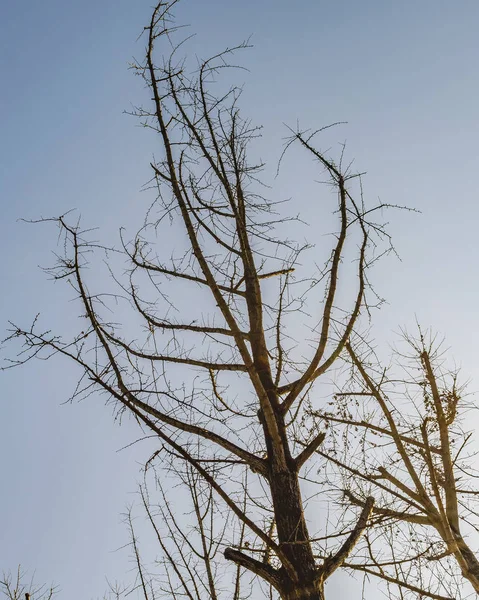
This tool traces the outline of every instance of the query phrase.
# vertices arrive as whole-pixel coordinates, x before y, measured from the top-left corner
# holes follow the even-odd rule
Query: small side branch
[[[326,432],[320,432],[304,449],[296,458],[295,461],[298,471],[308,459],[313,455],[323,442],[326,436]]]
[[[411,514],[406,511],[398,511],[374,506],[373,512],[376,515],[401,521],[426,526],[431,524],[428,517],[420,514]],[[343,490],[344,495],[349,501],[352,504],[359,507],[364,508],[366,501],[357,497],[348,490]]]
[[[363,572],[363,573],[377,577],[397,586],[411,591],[417,594],[421,598],[429,598],[433,600],[453,600],[452,598],[433,593],[396,578],[388,575],[383,572],[367,568],[360,565],[346,563],[342,565],[347,569],[350,569]]]
[[[127,353],[139,358],[151,361],[167,362],[190,365],[215,371],[234,371],[247,372],[247,368],[244,364],[218,363],[206,361],[159,354],[150,354],[134,349],[132,345],[124,342],[102,328],[102,331],[109,340],[114,344],[124,349]]]

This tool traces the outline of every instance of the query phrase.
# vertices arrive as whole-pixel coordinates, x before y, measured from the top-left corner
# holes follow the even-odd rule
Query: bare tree
[[[34,577],[28,577],[26,571],[19,565],[15,573],[10,572],[4,573],[0,582],[0,590],[3,596],[9,600],[51,600],[57,592],[56,586],[39,585],[34,582]]]
[[[246,569],[283,598],[323,599],[325,581],[347,560],[367,526],[374,504],[371,496],[361,503],[349,525],[323,535],[314,501],[323,485],[312,478],[311,463],[326,435],[309,416],[317,401],[312,394],[344,353],[360,316],[381,301],[372,294],[367,275],[370,265],[391,246],[383,227],[374,221],[375,211],[385,206],[365,206],[359,176],[344,162],[343,151],[337,161],[317,149],[312,139],[321,132],[291,131],[284,152],[295,143],[316,162],[333,192],[337,229],[330,237],[332,246],[319,250],[293,243],[288,237],[299,221],[277,213],[281,204],[262,197],[261,164],[248,162],[250,144],[260,131],[241,117],[238,109],[239,87],[222,87],[217,77],[232,66],[233,54],[246,44],[225,51],[199,63],[189,76],[188,62],[180,56],[183,40],[175,41],[176,26],[170,13],[175,1],[158,3],[146,28],[146,54],[144,62],[132,66],[151,92],[153,107],[134,111],[145,126],[155,131],[163,156],[151,163],[157,199],[149,211],[143,228],[130,243],[123,231],[121,250],[104,247],[67,216],[45,220],[58,225],[63,248],[50,272],[54,280],[67,282],[73,288],[84,324],[69,338],[40,328],[38,317],[30,328],[12,325],[10,340],[20,339],[24,348],[12,365],[23,364],[33,358],[63,357],[76,364],[82,374],[73,398],[101,392],[158,439],[160,461],[185,472],[199,485],[206,486],[229,513],[228,522],[241,536],[229,539],[224,554],[236,574]],[[91,291],[86,267],[96,264],[92,257],[104,252],[117,290]],[[300,256],[309,248],[315,254],[304,276]],[[211,585],[206,553],[204,587]],[[154,58],[160,41],[163,58]],[[122,278],[123,258],[127,263],[127,276]],[[320,223],[313,234],[319,240]],[[312,262],[325,265],[315,271]],[[171,249],[164,247],[174,237]],[[205,595],[214,596],[210,586]]]
[[[477,497],[479,493],[476,482],[479,472],[473,467],[477,453],[472,444],[472,432],[468,431],[466,417],[474,407],[468,403],[465,387],[458,384],[458,372],[447,367],[445,352],[436,338],[419,330],[418,338],[405,335],[408,350],[395,353],[398,360],[383,368],[373,350],[363,343],[346,345],[350,367],[349,388],[343,388],[328,411],[315,411],[312,416],[330,424],[329,446],[319,452],[331,462],[330,479],[342,493],[347,503],[362,507],[371,493],[376,499],[374,510],[374,527],[365,538],[363,548],[369,563],[368,571],[392,581],[401,576],[399,566],[414,569],[416,580],[428,578],[427,590],[433,586],[448,590],[461,589],[466,579],[479,594],[479,569],[477,535],[479,531]],[[366,563],[362,560],[347,566],[364,572]],[[338,480],[336,468],[340,470],[342,478]]]
[[[228,512],[223,511],[217,502],[212,489],[191,465],[186,464],[183,471],[174,473],[175,488],[167,492],[163,483],[164,473],[151,468],[152,462],[139,489],[141,512],[146,519],[146,527],[142,527],[142,533],[138,535],[134,508],[128,510],[125,520],[129,530],[130,546],[133,564],[134,582],[126,586],[111,586],[111,595],[116,598],[127,597],[137,590],[138,596],[148,600],[159,597],[178,598],[185,597],[191,600],[200,600],[205,597],[217,600],[224,595],[239,600],[250,596],[250,585],[245,585],[242,570],[238,567],[229,579],[226,575],[223,553],[228,541],[236,538],[237,547],[249,546],[246,536],[246,527],[243,523],[236,531]],[[181,493],[183,500],[181,510],[173,498]],[[141,550],[142,546],[149,548],[146,553]],[[148,477],[151,470],[154,474]]]

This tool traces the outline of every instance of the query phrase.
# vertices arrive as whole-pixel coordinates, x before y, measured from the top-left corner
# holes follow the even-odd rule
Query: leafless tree
[[[321,498],[322,482],[313,478],[311,464],[326,434],[309,415],[317,403],[318,382],[326,381],[346,348],[360,317],[381,301],[371,291],[367,270],[391,246],[384,228],[373,219],[383,205],[368,207],[364,202],[360,178],[344,160],[343,151],[337,160],[320,151],[313,140],[322,132],[291,131],[284,152],[294,145],[315,161],[333,193],[337,226],[324,249],[295,244],[288,238],[300,222],[278,213],[282,204],[262,197],[261,164],[249,162],[250,145],[260,131],[239,115],[239,87],[222,87],[219,74],[231,71],[234,52],[245,47],[245,43],[198,63],[190,73],[171,13],[175,1],[158,3],[145,30],[146,54],[144,62],[132,65],[151,93],[152,107],[135,110],[143,125],[156,133],[162,156],[151,163],[157,199],[149,211],[143,228],[130,243],[123,231],[120,251],[102,246],[68,216],[45,220],[58,225],[63,248],[50,272],[54,280],[67,282],[73,289],[83,324],[70,338],[42,329],[38,317],[30,328],[12,325],[10,339],[23,341],[23,349],[12,365],[23,364],[33,358],[61,357],[75,363],[82,373],[74,398],[102,391],[121,413],[131,414],[143,428],[157,436],[159,447],[156,460],[200,480],[228,512],[229,531],[243,532],[229,540],[223,554],[237,575],[245,569],[285,599],[323,599],[325,581],[346,561],[367,527],[375,501],[370,496],[357,508],[349,525],[321,533],[316,498]],[[94,257],[104,252],[116,291],[93,292],[87,280]],[[309,249],[310,260],[304,259],[308,272],[302,273],[303,252]],[[320,239],[321,223],[316,223],[314,239]],[[209,587],[208,563],[202,584]],[[163,58],[154,57],[158,44]]]
[[[19,565],[15,573],[10,572],[4,573],[0,582],[0,590],[3,596],[9,600],[50,600],[56,595],[57,591],[56,586],[38,585],[34,582],[34,577],[28,577],[26,571]]]
[[[428,579],[427,589],[432,585],[444,589],[464,588],[465,580],[479,593],[479,569],[477,535],[479,531],[477,497],[479,493],[477,483],[478,471],[474,468],[477,452],[473,445],[473,432],[468,431],[466,418],[474,408],[469,402],[464,386],[459,385],[457,371],[447,367],[446,353],[436,338],[419,330],[417,338],[404,334],[408,349],[396,352],[396,360],[385,369],[371,348],[362,342],[346,344],[350,367],[350,386],[338,393],[328,411],[316,411],[313,416],[330,425],[329,447],[319,450],[330,462],[330,478],[343,493],[347,503],[362,507],[371,493],[375,496],[374,526],[365,537],[362,548],[369,560],[369,571],[394,581],[405,564],[416,572],[416,580]],[[361,560],[351,568],[364,571],[365,561]],[[338,467],[342,475],[341,480],[336,477]]]
[[[227,544],[226,540],[236,539],[236,545],[248,547],[245,524],[241,524],[237,531],[227,531],[233,525],[229,513],[222,510],[216,500],[212,489],[191,465],[187,464],[182,472],[174,472],[174,487],[167,492],[163,483],[164,473],[156,470],[150,461],[147,471],[155,474],[151,477],[146,475],[139,490],[141,514],[145,517],[146,527],[137,526],[136,509],[132,507],[126,514],[125,520],[129,530],[130,546],[133,565],[134,581],[131,585],[111,586],[110,597],[126,598],[136,591],[139,597],[149,600],[160,597],[177,598],[185,597],[191,600],[200,600],[205,597],[217,600],[224,596],[239,600],[250,596],[250,585],[245,585],[243,572],[238,566],[228,579],[223,552]],[[182,498],[180,509],[174,499],[180,493]],[[137,528],[143,529],[138,535]]]

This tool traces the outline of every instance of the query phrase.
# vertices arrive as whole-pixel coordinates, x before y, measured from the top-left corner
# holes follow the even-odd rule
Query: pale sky
[[[390,258],[379,266],[373,278],[379,291],[389,302],[375,318],[374,334],[382,341],[392,341],[399,326],[413,324],[414,318],[444,334],[473,391],[479,388],[475,332],[479,327],[477,268],[479,208],[476,175],[479,171],[479,69],[479,3],[475,0],[453,2],[442,0],[344,0],[340,2],[267,0],[182,0],[176,11],[179,21],[192,24],[199,54],[207,55],[251,36],[254,47],[243,54],[243,62],[251,71],[240,75],[246,86],[241,106],[244,114],[266,127],[258,148],[262,158],[275,168],[286,132],[283,123],[315,128],[337,121],[349,121],[335,133],[337,142],[345,141],[359,171],[368,171],[364,182],[366,195],[393,204],[408,204],[423,214],[390,213],[388,220],[402,262]],[[66,290],[52,284],[36,266],[49,264],[57,240],[54,228],[23,225],[18,219],[60,214],[77,207],[86,225],[100,227],[103,237],[112,242],[120,225],[140,223],[150,198],[138,190],[150,178],[149,164],[155,140],[122,112],[146,99],[141,82],[126,67],[133,56],[142,57],[143,42],[134,43],[149,18],[150,3],[139,0],[87,0],[83,2],[31,1],[5,3],[0,21],[2,91],[0,95],[2,144],[0,148],[2,217],[0,225],[2,300],[1,321],[13,320],[26,325],[41,310],[46,323],[69,318]],[[132,501],[140,463],[147,451],[140,446],[116,452],[135,438],[137,428],[126,420],[120,428],[100,398],[63,406],[75,383],[75,372],[64,364],[52,361],[2,373],[0,416],[0,571],[21,564],[37,573],[38,581],[55,580],[68,600],[83,600],[100,596],[106,588],[105,578],[121,580],[129,566],[123,553],[114,551],[128,540],[119,516]],[[282,178],[281,196],[292,196],[304,219],[318,191],[315,182],[296,179],[290,162],[290,176]]]

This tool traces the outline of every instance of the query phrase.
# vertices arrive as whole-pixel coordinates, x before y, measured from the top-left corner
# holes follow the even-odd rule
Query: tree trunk
[[[325,600],[323,583],[317,582],[306,586],[303,583],[297,584],[289,589],[284,591],[281,595],[282,600]]]
[[[294,581],[289,577],[285,577],[281,596],[283,600],[324,600],[324,589],[319,570],[314,559],[304,514],[297,471],[294,467],[289,470],[271,473],[270,482],[279,544],[296,573],[298,581]]]
[[[475,554],[466,543],[460,533],[451,528],[455,539],[455,543],[457,547],[453,552],[461,569],[463,575],[471,584],[478,595],[479,593],[479,562]]]
[[[309,534],[305,520],[297,472],[283,471],[271,474],[271,489],[278,539],[285,554],[298,573],[309,580],[316,571],[316,567],[309,540]]]

